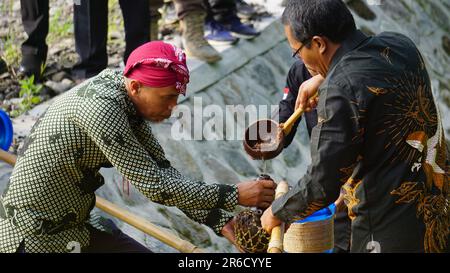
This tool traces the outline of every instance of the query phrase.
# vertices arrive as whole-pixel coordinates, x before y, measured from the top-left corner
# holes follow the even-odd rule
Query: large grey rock
[[[232,167],[233,171],[234,171],[240,175],[246,177],[255,177],[259,174],[256,170],[248,161],[244,156],[241,151],[240,151],[233,149],[223,149],[222,152],[227,163]]]

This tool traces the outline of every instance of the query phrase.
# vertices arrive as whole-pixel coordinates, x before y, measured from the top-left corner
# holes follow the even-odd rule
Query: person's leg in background
[[[30,76],[34,75],[35,81],[39,80],[42,71],[41,70],[46,61],[48,47],[46,43],[46,38],[49,31],[49,0],[21,0],[21,13],[24,29],[28,36],[21,46],[22,58],[19,70],[19,72],[26,76]]]
[[[79,56],[79,62],[73,67],[72,72],[74,78],[80,80],[92,77],[96,75],[107,67],[108,60],[107,51],[108,12],[108,0],[81,0],[74,5],[74,29],[76,50]]]
[[[230,12],[225,10],[225,6],[221,5],[214,13],[210,4],[207,0],[203,0],[206,7],[207,12],[206,21],[205,19],[206,34],[205,38],[210,44],[215,45],[221,46],[226,45],[231,45],[237,43],[239,40],[239,38],[233,36],[230,31],[229,31],[218,21],[213,18],[216,13],[220,16],[223,15],[218,12],[220,9],[220,11],[228,14]],[[235,7],[229,6],[231,9]]]
[[[122,12],[124,21],[125,33],[126,47],[124,55],[124,63],[126,63],[128,57],[134,49],[145,43],[150,41],[150,25],[149,4],[149,0],[119,0],[120,5]]]
[[[219,22],[223,22],[234,14],[236,14],[236,5],[235,0],[206,0],[208,7],[209,5],[208,12],[208,19],[212,18],[213,19]]]
[[[174,0],[175,8],[181,25],[183,46],[188,56],[192,56],[210,63],[218,61],[221,59],[220,53],[215,50],[204,38],[204,27],[206,15],[206,9],[203,0]]]
[[[235,0],[236,4],[237,11],[236,13],[240,19],[249,20],[253,17],[257,15],[257,12],[254,7],[249,4],[244,0]]]
[[[159,40],[159,27],[158,23],[161,18],[161,14],[159,10],[164,4],[164,0],[149,0],[149,4],[150,24],[150,40],[152,41]]]
[[[236,37],[246,39],[251,39],[259,35],[259,32],[249,25],[243,24],[237,15],[236,2],[235,0],[207,0],[208,10],[208,16],[207,21],[209,26],[212,26],[212,28],[220,28],[222,27]]]

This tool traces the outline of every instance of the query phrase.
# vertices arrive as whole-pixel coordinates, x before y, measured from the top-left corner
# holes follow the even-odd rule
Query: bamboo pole
[[[12,166],[14,166],[16,162],[16,156],[7,152],[0,148],[0,159],[5,162]]]
[[[203,253],[204,251],[191,243],[180,238],[171,233],[162,230],[144,218],[137,216],[122,208],[96,195],[96,207],[147,234],[172,247],[184,253]],[[16,156],[0,149],[0,159],[13,166],[15,165],[17,158]]]
[[[270,253],[281,253],[283,250],[283,237],[285,229],[284,227],[284,223],[281,224],[281,225],[273,228],[272,231],[267,252]],[[288,190],[289,186],[287,182],[283,181],[281,181],[278,185],[276,189],[275,198],[276,199],[288,192]]]
[[[189,242],[179,238],[173,234],[162,230],[152,223],[147,220],[143,218],[133,214],[106,200],[96,195],[96,207],[113,216],[127,223],[141,231],[178,250],[184,253],[203,253],[204,251]]]

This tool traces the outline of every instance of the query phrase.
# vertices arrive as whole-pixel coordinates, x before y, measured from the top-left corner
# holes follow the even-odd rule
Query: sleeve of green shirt
[[[202,181],[192,181],[191,179],[184,176],[176,169],[169,165],[170,164],[166,159],[164,151],[160,145],[158,141],[154,136],[151,130],[151,126],[146,122],[142,122],[134,131],[136,137],[148,152],[156,161],[161,162],[167,162],[166,168],[162,168],[161,170],[166,177],[170,177],[176,180],[187,181],[191,183],[195,183],[199,185],[206,185],[206,183]],[[216,184],[219,188],[219,193],[218,208],[222,208],[229,211],[233,211],[237,204],[237,185],[232,185]]]
[[[332,203],[338,198],[342,184],[340,180],[342,176],[341,169],[348,167],[355,163],[361,148],[364,129],[360,121],[357,101],[352,98],[351,88],[337,85],[328,85],[320,91],[318,110],[319,121],[317,126],[313,129],[311,137],[311,154],[312,162],[303,178],[299,180],[289,192],[272,203],[272,210],[274,215],[286,222],[299,220]]]
[[[226,210],[217,208],[208,210],[204,210],[196,209],[191,210],[181,209],[188,217],[197,222],[208,226],[213,229],[216,234],[221,235],[221,231],[224,225],[230,221],[234,217],[233,213],[230,212],[234,210],[237,200],[237,194],[234,194],[237,189],[235,185],[231,185],[231,194],[225,195],[224,203]],[[175,179],[182,179],[191,180],[182,175],[175,169],[173,167],[169,167],[165,173],[165,175],[169,176]],[[198,183],[202,184],[205,182],[197,181],[191,183]]]
[[[237,195],[237,190],[234,186],[214,184],[209,185],[203,182],[194,182],[182,176],[173,175],[176,170],[168,165],[155,161],[154,154],[161,153],[162,149],[156,140],[152,141],[151,136],[146,140],[139,141],[131,128],[127,115],[118,102],[113,99],[95,97],[86,100],[78,110],[74,121],[96,144],[113,166],[123,175],[142,193],[152,201],[169,206],[175,206],[182,210],[191,210],[230,209],[236,205]],[[141,142],[146,142],[145,146]],[[152,143],[156,146],[151,147]]]

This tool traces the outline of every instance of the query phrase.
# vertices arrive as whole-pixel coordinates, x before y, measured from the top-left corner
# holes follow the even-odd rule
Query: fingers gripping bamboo
[[[298,108],[289,118],[283,125],[283,131],[285,135],[288,135],[292,129],[293,126],[296,121],[302,116],[305,111],[305,109],[303,108]],[[314,99],[318,96],[318,92],[317,92],[309,98],[309,100]]]
[[[143,218],[135,215],[116,205],[96,195],[96,207],[128,224],[149,235],[174,248],[184,253],[203,253],[204,251],[189,242],[177,237],[173,234],[162,230],[155,225]],[[17,158],[16,156],[0,149],[0,159],[13,166],[15,165]]]
[[[284,227],[284,223],[280,224],[282,225],[273,228],[272,231],[267,252],[270,253],[281,253],[283,250],[283,243]],[[288,192],[288,190],[289,186],[287,182],[283,181],[282,181],[277,185],[275,197],[276,199]]]

